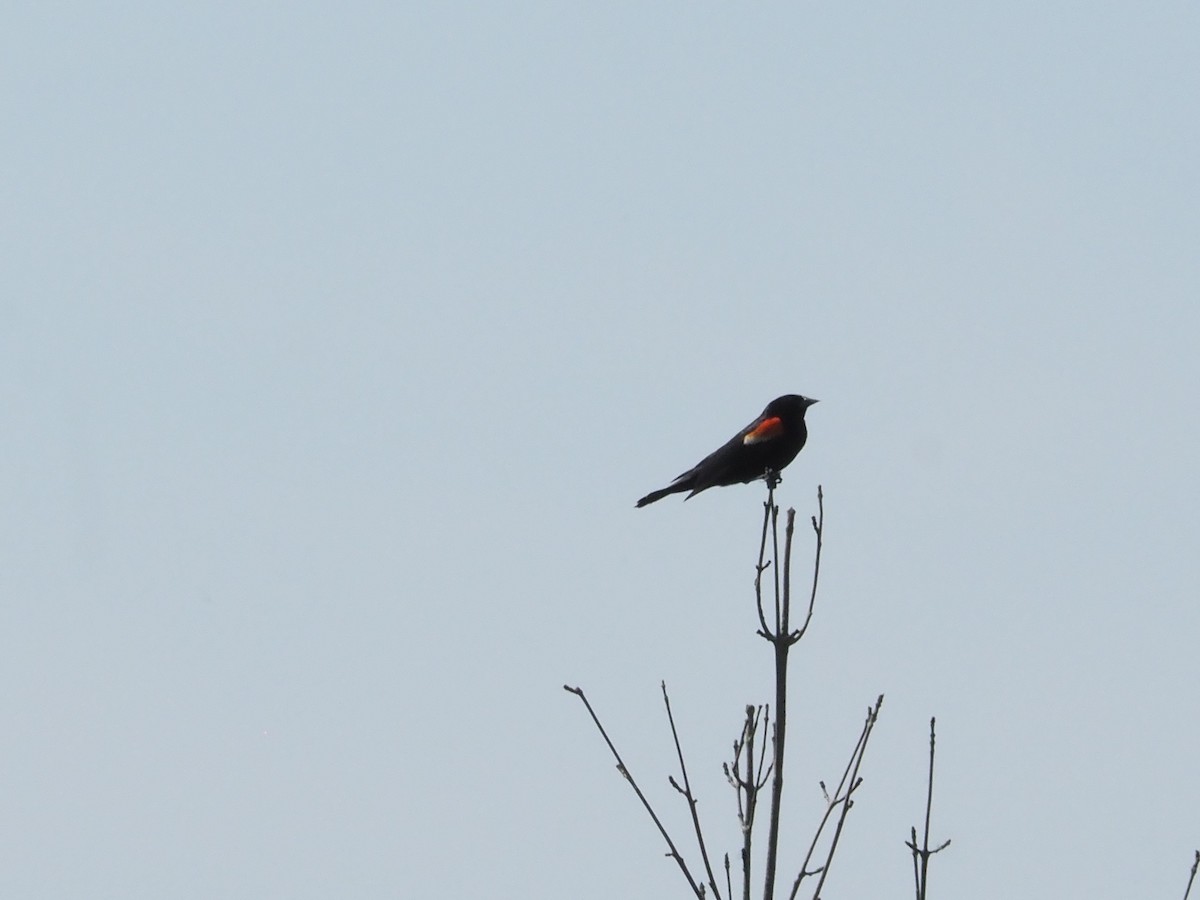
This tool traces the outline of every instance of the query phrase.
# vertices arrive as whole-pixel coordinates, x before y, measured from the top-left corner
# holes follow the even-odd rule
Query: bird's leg
[[[781,483],[782,479],[780,472],[769,467],[767,467],[764,472],[764,480],[766,481],[768,488],[773,490],[775,488]]]

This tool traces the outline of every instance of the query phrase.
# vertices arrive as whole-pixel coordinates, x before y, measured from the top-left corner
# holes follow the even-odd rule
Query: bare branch
[[[737,793],[738,819],[743,838],[741,852],[743,891],[743,900],[749,900],[752,863],[752,838],[759,793],[766,783],[767,778],[755,770],[755,741],[761,720],[764,724],[769,718],[769,709],[746,705],[742,735],[734,743],[734,757],[731,768],[729,763],[722,765],[727,778]],[[764,750],[759,752],[758,765],[761,770]]]
[[[757,611],[760,624],[759,634],[765,639],[769,639],[770,630],[765,618],[762,599],[762,574],[770,566],[770,562],[765,560],[768,530],[771,522],[771,512],[774,507],[773,498],[773,488],[769,487],[768,499],[764,503],[764,517],[755,580],[755,590]]]
[[[692,793],[680,742],[671,707],[665,681],[661,681],[661,688],[672,735],[677,753],[683,784],[682,790],[672,777],[669,782],[686,798],[693,824],[698,845],[708,878],[708,883],[716,900],[722,899],[712,870],[698,814],[696,799]]]
[[[1200,869],[1200,849],[1195,852],[1195,860],[1190,871],[1190,875],[1183,900],[1187,900],[1196,877],[1198,869]]]
[[[787,511],[785,531],[785,547],[783,563],[784,576],[783,581],[783,593],[782,616],[776,636],[781,640],[786,635],[790,644],[799,639],[799,633],[793,638],[790,632],[790,607],[791,593],[790,589],[791,571],[791,556],[794,533],[795,509],[790,507]]]
[[[930,849],[929,845],[936,738],[935,728],[936,718],[930,718],[930,738],[929,769],[927,787],[927,801],[922,845],[917,845],[917,831],[914,825],[911,830],[911,842],[905,842],[912,852],[914,872],[916,900],[925,900],[927,892],[927,881],[929,858],[949,846],[952,841],[948,839],[935,849]]]
[[[869,739],[877,719],[884,697],[880,694],[874,707],[869,709],[852,764],[843,775],[842,781],[839,785],[839,791],[845,785],[846,791],[831,843],[813,896],[818,898],[829,872],[848,814],[854,803],[852,796],[861,784],[862,780],[858,773],[863,760]]]
[[[804,624],[795,634],[794,640],[798,640],[806,631],[811,621],[815,604],[820,571],[821,553],[823,545],[823,486],[818,485],[817,497],[818,501],[818,515],[811,518],[811,522],[816,538],[816,544],[814,556],[813,576],[809,604]]]
[[[773,769],[773,764],[764,767],[765,757],[768,742],[764,741],[761,746],[758,765],[759,775],[759,781],[756,782],[756,789],[760,789],[766,785]],[[763,708],[763,731],[767,730],[770,724],[770,707],[768,705]]]
[[[779,537],[779,508],[775,503],[775,490],[780,481],[778,473],[768,470],[763,474],[768,488],[754,582],[758,634],[771,644],[774,658],[775,694],[775,721],[771,723],[770,706],[747,706],[741,736],[734,741],[732,762],[721,767],[736,795],[738,818],[743,834],[742,848],[743,900],[750,900],[752,868],[752,839],[760,793],[770,785],[770,805],[763,900],[775,900],[787,730],[788,652],[805,634],[814,614],[823,545],[823,488],[817,487],[818,512],[811,519],[816,540],[809,602],[801,628],[791,629],[791,562],[795,529],[795,509],[787,509],[782,555]],[[665,681],[660,685],[679,764],[679,777],[668,776],[668,784],[686,800],[707,880],[696,880],[669,834],[626,766],[581,688],[564,685],[564,689],[580,697],[616,761],[618,770],[628,782],[662,836],[672,857],[698,899],[733,900],[730,854],[723,854],[727,894],[722,898],[711,863]],[[868,713],[867,721],[832,798],[825,789],[826,808],[790,894],[794,899],[803,877],[818,876],[816,896],[825,882],[855,792],[862,782],[858,774],[883,699],[882,694]],[[830,822],[837,822],[822,865],[810,868],[817,845]],[[774,623],[767,619],[763,595],[763,578],[769,568],[774,590]],[[768,765],[766,731],[770,731],[772,760]]]
[[[770,637],[774,649],[775,703],[776,720],[772,733],[773,755],[773,769],[765,877],[764,882],[764,900],[773,900],[778,855],[779,827],[781,811],[785,754],[787,711],[787,658],[791,644],[781,629],[787,618],[781,595],[776,594],[776,629]],[[772,526],[776,535],[775,544],[777,554],[777,519],[773,519]],[[789,518],[795,514],[789,511]]]
[[[773,503],[774,486],[769,487],[771,500],[772,538],[773,549],[772,554],[774,582],[775,616],[775,634],[779,635],[783,630],[783,623],[786,616],[782,606],[782,597],[780,589],[780,572],[778,534],[778,520],[779,507]]]
[[[630,785],[662,836],[669,849],[668,855],[674,859],[695,895],[703,900],[705,893],[703,886],[696,882],[670,836],[623,761],[581,688],[564,685],[564,689],[580,698],[617,762],[617,769]]]
[[[823,782],[821,788],[826,800],[826,809],[815,831],[789,896],[790,900],[794,900],[804,877],[820,875],[820,879],[814,892],[814,897],[818,896],[832,862],[848,811],[853,805],[852,795],[863,782],[858,774],[870,736],[879,713],[884,698],[881,694],[873,707],[868,709],[866,720],[844,771],[831,798]],[[840,809],[840,813],[832,840],[823,864],[813,869],[808,868],[820,839],[834,811]]]
[[[763,900],[773,900],[778,858],[779,828],[782,800],[787,718],[787,670],[788,652],[799,636],[793,638],[789,631],[790,613],[790,560],[794,527],[795,509],[787,510],[784,554],[782,565],[784,573],[782,589],[778,577],[781,566],[778,537],[778,508],[774,506],[772,482],[768,480],[768,505],[773,511],[771,525],[776,576],[776,626],[774,632],[764,636],[772,643],[774,652],[775,698],[775,723],[772,733],[773,752],[770,814]]]
[[[912,857],[915,891],[915,895],[918,900],[922,897],[921,877],[920,873],[919,856],[916,827],[912,825],[911,830],[911,840],[905,844],[912,850]]]

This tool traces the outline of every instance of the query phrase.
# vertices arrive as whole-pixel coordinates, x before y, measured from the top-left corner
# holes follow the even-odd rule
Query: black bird
[[[804,446],[807,438],[807,429],[804,418],[807,408],[819,401],[790,393],[771,401],[760,416],[721,447],[675,479],[665,488],[654,491],[637,501],[639,509],[670,494],[686,491],[690,492],[685,500],[709,487],[746,483],[763,477],[768,470],[778,473],[792,461]]]

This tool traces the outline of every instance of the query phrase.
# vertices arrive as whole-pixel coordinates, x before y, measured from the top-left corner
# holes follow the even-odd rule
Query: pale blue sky
[[[928,717],[940,720],[935,834],[955,841],[932,869],[934,894],[976,898],[1179,897],[1200,833],[1198,606],[1200,314],[1200,13],[1193,3],[920,4],[286,5],[49,4],[10,10],[0,34],[0,238],[0,710],[0,894],[21,898],[684,897],[684,885],[564,681],[585,686],[634,769],[683,839],[686,813],[664,782],[673,758],[657,688],[666,677],[714,844],[735,848],[734,798],[719,773],[746,703],[769,697],[770,660],[757,637],[750,590],[761,490],[751,485],[634,511],[634,500],[695,462],[782,392],[814,395],[809,445],[788,472],[779,498],[807,516],[823,483],[829,531],[817,619],[797,658],[785,868],[794,863],[870,700],[888,695],[828,897],[906,896],[912,875],[902,842],[921,812]]]

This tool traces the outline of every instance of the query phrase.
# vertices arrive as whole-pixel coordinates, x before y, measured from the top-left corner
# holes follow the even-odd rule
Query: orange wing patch
[[[765,420],[750,431],[743,438],[743,445],[750,445],[762,442],[779,436],[784,432],[783,421],[778,417],[773,417]]]

